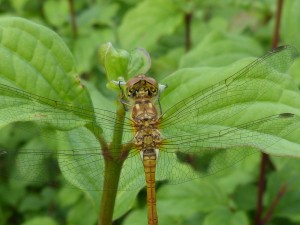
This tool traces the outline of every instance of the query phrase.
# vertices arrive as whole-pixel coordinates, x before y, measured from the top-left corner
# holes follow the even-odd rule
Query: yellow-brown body
[[[144,167],[147,190],[147,198],[148,220],[148,225],[158,225],[158,220],[156,206],[155,177],[156,163],[158,156],[158,151],[162,141],[158,126],[159,125],[158,114],[154,102],[158,93],[158,86],[155,80],[144,75],[140,75],[128,81],[126,85],[127,86],[126,91],[127,97],[133,99],[133,104],[131,112],[132,124],[135,134],[135,146],[140,152]]]

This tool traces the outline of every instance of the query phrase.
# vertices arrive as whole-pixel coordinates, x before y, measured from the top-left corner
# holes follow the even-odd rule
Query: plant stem
[[[77,34],[78,34],[77,30],[77,26],[75,14],[74,5],[74,1],[72,0],[68,0],[70,13],[70,22],[71,20],[72,33],[74,38],[77,38]]]
[[[191,30],[191,25],[192,13],[186,13],[185,16],[184,21],[185,19],[185,50],[187,53],[190,49],[191,43],[191,34],[190,36]]]
[[[124,159],[121,159],[122,143],[123,125],[125,117],[125,112],[123,107],[120,102],[117,110],[114,128],[113,138],[107,154],[105,153],[104,157],[105,163],[105,171],[103,189],[100,212],[99,217],[99,225],[110,225],[112,222],[113,215],[119,180]]]
[[[277,3],[277,9],[276,16],[275,27],[273,36],[272,47],[274,48],[278,46],[279,38],[279,34],[281,18],[282,7],[283,5],[283,0],[278,0]]]
[[[260,171],[259,176],[258,187],[257,204],[256,211],[255,224],[257,225],[261,225],[261,217],[263,209],[263,195],[265,188],[265,172],[268,160],[268,155],[267,155],[264,153],[262,153],[261,156]]]
[[[264,225],[266,221],[269,221],[274,208],[278,203],[274,204],[271,205],[270,211],[269,215],[268,212],[264,220],[262,220],[263,202],[263,196],[265,189],[265,177],[267,162],[269,161],[269,157],[267,154],[263,153],[262,154],[261,158],[260,171],[258,185],[257,206],[256,211],[255,224],[258,225]],[[283,0],[278,0],[277,3],[277,9],[276,16],[275,25],[272,44],[272,48],[273,48],[277,47],[279,39],[279,35],[281,16],[282,8],[283,4]],[[279,197],[277,201],[279,201]],[[283,194],[279,195],[282,196]]]
[[[266,224],[270,221],[272,214],[274,210],[278,204],[280,200],[286,192],[287,191],[287,187],[286,185],[282,185],[279,190],[275,198],[272,202],[264,218],[261,223],[262,224]]]
[[[101,204],[100,212],[99,216],[99,220],[98,224],[101,225],[111,225],[112,222],[115,203],[117,192],[118,185],[121,172],[122,165],[118,165],[115,163],[106,163],[105,166],[105,170],[108,171],[115,171],[112,173],[110,172],[105,174]]]

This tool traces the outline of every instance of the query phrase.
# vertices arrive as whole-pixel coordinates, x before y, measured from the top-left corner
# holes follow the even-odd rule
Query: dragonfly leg
[[[123,106],[125,111],[129,111],[128,107],[126,106],[130,106],[126,101],[125,99],[121,98],[120,101],[121,102]]]
[[[121,93],[120,103],[121,102],[123,106],[125,111],[128,111],[128,107],[126,107],[131,105],[125,100],[125,96],[124,91],[121,86],[125,85],[124,84],[124,82],[120,81],[119,80],[118,85],[120,89]]]
[[[157,100],[159,108],[160,114],[161,116],[162,114],[162,109],[160,101],[160,95],[162,91],[163,93],[164,89],[166,89],[168,86],[165,84],[159,84],[158,95]]]

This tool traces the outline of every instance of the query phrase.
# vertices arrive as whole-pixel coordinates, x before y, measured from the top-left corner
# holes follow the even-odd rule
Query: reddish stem
[[[265,188],[265,175],[267,163],[269,160],[269,156],[264,153],[262,153],[260,168],[260,171],[258,185],[257,206],[257,208],[255,220],[255,225],[263,225],[270,220],[272,212],[283,194],[285,193],[285,189],[284,187],[284,191],[279,191],[278,195],[276,195],[281,197],[276,198],[271,205],[264,220],[262,220],[263,202],[263,196]],[[272,45],[273,48],[277,47],[279,40],[279,35],[281,16],[282,8],[283,4],[283,0],[278,0],[277,3],[277,8],[275,24]]]
[[[276,16],[275,27],[273,37],[272,47],[275,48],[278,46],[279,38],[279,34],[281,18],[282,7],[283,5],[283,0],[278,0],[277,3],[277,9]]]
[[[269,222],[274,211],[274,210],[278,204],[280,200],[286,192],[287,191],[287,187],[286,185],[282,185],[279,190],[275,198],[272,202],[264,218],[261,222],[261,224],[267,224]]]
[[[72,29],[73,37],[76,38],[78,33],[77,31],[77,27],[75,14],[74,5],[74,1],[72,0],[68,0],[69,4],[70,16],[71,25]]]
[[[190,49],[191,43],[191,34],[190,36],[191,31],[191,27],[192,13],[186,13],[185,16],[185,44],[185,49],[187,53]]]
[[[257,205],[256,210],[255,225],[262,225],[261,220],[262,213],[263,209],[263,195],[265,188],[265,173],[267,165],[268,159],[268,155],[267,155],[264,153],[262,153],[261,158],[260,169],[258,185]]]

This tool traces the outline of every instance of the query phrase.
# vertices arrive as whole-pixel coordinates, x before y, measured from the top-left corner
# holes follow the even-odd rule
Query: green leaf
[[[0,143],[3,148],[8,149],[16,149],[19,147],[20,143],[23,143],[32,138],[36,135],[34,132],[29,133],[26,129],[27,124],[25,123],[19,123],[15,124],[11,124],[1,129],[1,136]]]
[[[300,104],[299,92],[293,82],[284,72],[288,67],[291,61],[288,55],[285,59],[284,52],[282,56],[272,58],[272,62],[265,62],[266,66],[257,66],[250,72],[256,74],[249,78],[248,75],[237,77],[241,80],[236,83],[242,82],[240,93],[231,87],[232,92],[237,94],[233,97],[224,97],[219,102],[219,94],[214,95],[217,98],[209,97],[207,101],[198,101],[197,104],[203,104],[203,107],[199,106],[198,114],[187,114],[185,120],[177,121],[177,126],[181,126],[184,132],[201,135],[205,128],[205,133],[210,131],[234,127],[240,124],[249,122],[272,115],[287,112],[295,113],[296,117],[285,120],[284,118],[275,120],[278,128],[272,120],[260,127],[260,123],[256,126],[252,125],[249,132],[259,131],[261,137],[254,139],[244,138],[249,141],[244,145],[253,146],[269,154],[299,157],[300,153],[299,149],[300,145],[299,140],[295,137],[300,133],[297,129],[299,126]],[[204,89],[220,82],[221,86],[225,79],[247,65],[250,61],[242,60],[230,66],[217,69],[212,68],[184,69],[177,71],[162,82],[168,84],[168,88],[162,95],[161,103],[164,111],[169,113],[165,115],[164,119],[168,120],[168,115],[174,113],[169,110],[177,101],[193,96],[179,104],[184,104],[195,98],[194,94],[198,92],[197,96],[199,96],[199,90],[204,90],[201,96],[205,96],[206,91],[215,90],[213,89]],[[223,141],[219,139],[215,142],[209,138],[209,143],[205,144],[205,141],[197,146],[213,146],[216,142],[226,143],[226,134]],[[197,124],[197,129],[192,129],[189,124],[193,123],[194,119],[192,115],[199,117]],[[229,140],[239,140],[238,145],[243,145],[238,137],[234,137],[233,133]],[[162,132],[173,135],[173,129],[166,129]],[[259,86],[255,82],[254,76],[260,76]],[[226,120],[223,115],[232,115]],[[249,133],[249,136],[256,136],[256,133]],[[255,97],[259,93],[263,93],[259,97]],[[226,94],[226,88],[224,88],[223,94]],[[250,94],[249,87],[253,87]],[[200,120],[204,123],[200,127]],[[247,90],[247,95],[242,91]],[[187,107],[190,105],[184,105],[181,107]],[[271,139],[270,144],[267,140]],[[241,135],[241,131],[237,135]],[[293,135],[289,134],[293,131]]]
[[[226,205],[227,200],[222,190],[215,182],[211,182],[207,180],[199,180],[195,180],[174,186],[175,185],[168,185],[164,186],[158,190],[157,198],[159,199],[158,208],[158,212],[171,216],[190,216],[199,211],[204,212],[210,212],[214,210],[222,205]],[[164,210],[172,208],[172,210]]]
[[[1,110],[0,127],[15,121],[21,121],[44,120],[50,122],[55,127],[70,129],[75,127],[82,126],[85,122],[73,114],[66,114],[64,118],[57,115],[68,108],[68,106],[78,106],[92,110],[92,104],[86,89],[82,86],[75,72],[75,67],[74,60],[69,50],[58,35],[44,27],[20,18],[4,18],[0,20],[0,49],[1,99],[2,105]],[[69,128],[66,122],[66,117],[73,118],[74,123]],[[59,101],[64,101],[69,103],[59,106]],[[55,99],[56,101],[48,99],[48,98]],[[35,94],[27,93],[30,92]]]
[[[69,160],[66,156],[62,156],[59,161],[60,167],[64,175],[69,182],[79,188],[85,191],[90,197],[95,207],[97,210],[100,206],[102,192],[94,190],[99,190],[103,185],[103,179],[104,163],[103,159],[101,160],[97,160],[97,163],[93,163],[93,170],[91,170],[89,160],[93,160],[93,157],[91,156],[80,159],[82,160],[77,159],[76,161],[70,156]],[[141,165],[134,165],[129,159],[126,160],[122,170],[122,183],[119,185],[123,191],[118,191],[116,201],[114,212],[114,220],[120,217],[130,210],[133,206],[136,197],[140,189],[145,185],[145,181],[143,169]],[[91,141],[86,139],[84,133],[86,132],[80,131],[82,141],[80,146],[76,145],[77,148],[88,149],[90,145],[92,145]],[[74,148],[74,141],[70,140],[70,146],[59,146],[63,149],[70,148]],[[132,170],[132,166],[138,167],[134,174]],[[69,134],[70,138],[77,136],[75,135]],[[133,176],[135,173],[139,174],[139,177]],[[75,130],[71,132],[76,132]]]
[[[66,0],[58,0],[60,1],[54,0],[47,0],[44,5],[43,10],[46,18],[50,24],[57,27],[61,27],[63,25],[68,22],[69,14],[69,8],[68,1]]]
[[[113,47],[111,43],[107,43],[102,45],[99,49],[99,56],[100,62],[104,67],[106,72],[107,80],[111,81],[112,80],[118,80],[118,77],[126,77],[128,69],[129,57],[130,57],[128,52],[124,50],[116,49]]]
[[[141,48],[138,48],[130,52],[130,59],[128,67],[128,76],[129,78],[140,74],[146,74],[150,68],[151,66],[151,59],[149,54],[146,50]]]
[[[175,221],[178,224],[186,224],[188,219],[192,220],[195,214],[199,214],[200,212],[207,213],[212,212],[220,207],[226,207],[230,204],[228,199],[225,194],[228,194],[224,190],[228,189],[223,182],[218,181],[223,178],[225,180],[229,177],[238,175],[237,180],[241,178],[241,183],[245,182],[242,177],[249,172],[243,172],[246,166],[242,167],[240,165],[236,165],[228,170],[224,177],[224,173],[218,174],[201,180],[201,179],[190,181],[182,184],[172,185],[165,185],[159,188],[157,192],[157,203],[159,222],[161,224],[170,224]],[[146,220],[147,210],[145,208],[133,210],[125,222],[125,224],[146,224]],[[244,161],[249,161],[247,166],[253,165],[253,161],[250,156]],[[171,169],[167,172],[171,174]],[[231,178],[228,183],[232,182]],[[242,172],[242,176],[238,174]],[[199,225],[199,220],[198,223],[194,223]],[[233,186],[236,182],[235,180]]]
[[[209,218],[211,213],[219,213],[219,208],[223,209],[227,214],[230,210],[225,209],[229,204],[229,200],[223,191],[223,186],[217,184],[218,178],[211,177],[203,180],[195,180],[181,184],[173,185],[164,185],[159,188],[157,192],[157,205],[159,224],[171,224],[176,222],[176,224],[187,224],[188,221],[191,225],[195,215],[203,215],[194,223],[198,225],[207,213]],[[125,224],[147,224],[147,210],[145,206],[141,209],[134,209],[125,220]],[[231,220],[235,220],[236,218],[240,218],[244,219],[242,213],[237,213],[229,216]],[[223,211],[219,214],[222,215]]]
[[[216,154],[212,162],[219,162],[223,159],[223,164],[229,159],[230,163],[229,163],[228,167],[215,174],[211,176],[222,189],[226,195],[234,195],[236,190],[241,186],[248,185],[256,181],[259,165],[260,160],[260,156],[259,151],[255,150],[248,149],[242,148],[238,148],[234,149],[228,149],[225,154]],[[235,154],[235,151],[238,151],[239,154]]]
[[[67,155],[59,154],[59,165],[62,172],[67,181],[78,188],[84,190],[90,197],[96,209],[100,207],[101,197],[102,192],[98,191],[103,185],[104,164],[104,160],[101,156],[96,160],[95,156],[91,154],[81,158],[76,158],[76,161],[71,154]],[[138,160],[141,158],[131,157],[126,160],[122,169],[122,180],[119,185],[123,191],[118,191],[116,201],[114,215],[114,219],[118,218],[130,210],[139,191],[145,184],[144,172],[142,166]],[[94,149],[97,145],[97,139],[91,140],[90,133],[86,128],[79,128],[68,132],[59,132],[60,138],[57,139],[59,147],[62,151],[65,149],[74,149],[75,153],[79,149]],[[95,149],[95,153],[99,153],[100,149]],[[133,165],[137,168],[133,172]],[[93,167],[91,170],[91,162],[93,162]],[[63,140],[63,142],[59,142],[59,140]]]
[[[173,33],[176,28],[181,24],[183,20],[183,16],[178,9],[176,4],[170,0],[163,1],[157,0],[146,0],[148,1],[143,1],[134,8],[127,13],[123,19],[121,26],[118,33],[120,37],[120,41],[123,48],[132,49],[138,47],[142,47],[147,49],[150,51],[155,48],[158,39],[166,35]]]
[[[125,218],[124,225],[146,225],[147,223],[147,211],[145,208],[142,210],[135,210],[133,211]],[[163,224],[160,219],[159,218],[159,223],[162,224]]]
[[[282,38],[282,42],[285,43],[289,43],[287,44],[293,45],[299,49],[300,49],[300,41],[299,43],[300,35],[300,28],[298,22],[296,22],[300,20],[300,11],[299,13],[300,2],[296,0],[290,0],[285,3],[283,9],[282,15],[282,19],[280,33],[280,37]]]
[[[157,80],[162,80],[158,78],[162,78],[172,73],[178,69],[179,62],[185,52],[183,47],[177,47],[179,48],[174,48],[169,51],[164,55],[158,58],[154,58],[153,61],[153,65],[151,69],[151,71],[153,71],[156,76]]]
[[[26,154],[29,149],[33,150],[34,149],[39,149],[48,150],[52,148],[51,143],[45,142],[38,135],[30,140],[26,140],[26,144],[19,148],[19,153],[16,158],[16,165],[17,169],[15,170],[15,174],[13,175],[17,180],[22,182],[27,183],[33,182],[39,180],[45,182],[49,181],[50,176],[51,178],[51,168],[47,162],[51,154],[45,155],[33,156],[29,162],[28,158],[28,154]],[[44,134],[54,138],[54,136],[50,136],[50,134],[46,134],[46,130]],[[34,126],[32,126],[32,130],[34,130]]]
[[[80,201],[73,207],[71,209],[68,213],[67,218],[67,224],[86,225],[94,225],[97,221],[97,213],[94,206],[91,203],[88,199],[84,198]]]
[[[60,100],[71,100],[77,95],[74,101],[78,104],[86,103],[90,102],[88,96],[83,87],[81,86],[75,70],[75,62],[70,51],[58,35],[49,29],[21,18],[3,18],[0,20],[1,42],[1,58],[2,56],[0,71],[2,80],[13,84],[21,89],[33,92],[39,95]]]
[[[88,27],[95,25],[107,25],[112,26],[112,19],[115,15],[117,12],[119,8],[118,4],[110,2],[110,3],[102,1],[101,3],[91,4],[89,8],[81,12],[77,18],[76,16],[77,23],[80,29],[80,30],[84,30]]]
[[[229,209],[221,208],[209,214],[205,219],[203,225],[217,225],[221,224],[228,225],[248,225],[249,223],[246,213],[241,211],[237,212],[231,212]]]
[[[30,220],[24,223],[21,224],[24,225],[42,225],[40,224],[45,225],[57,225],[59,224],[55,222],[57,221],[55,221],[50,217],[46,217],[47,216],[43,217],[37,217]]]
[[[237,35],[228,34],[221,32],[217,32],[215,31],[210,33],[194,48],[189,52],[181,59],[179,67],[182,68],[190,67],[211,66],[216,67],[225,66],[235,62],[240,59],[249,56],[254,56],[262,54],[262,50],[256,41],[248,37]]]
[[[20,206],[20,202],[25,196],[26,198],[27,193],[25,188],[24,185],[20,184],[21,183],[14,181],[16,180],[9,180],[8,182],[4,184],[4,181],[0,187],[1,202],[8,205],[12,206],[16,208]]]
[[[280,198],[280,200],[273,213],[272,217],[277,218],[286,218],[296,223],[300,223],[300,219],[299,212],[300,208],[299,204],[300,198],[300,192],[299,188],[300,182],[298,178],[300,169],[299,163],[299,159],[288,158],[276,157],[271,157],[272,161],[276,168],[276,170],[268,177],[267,190],[265,198],[265,206],[270,207],[273,203],[274,200],[278,198],[279,193],[285,185],[286,189],[284,193]]]
[[[54,188],[50,187],[46,187],[42,189],[41,196],[45,206],[47,206],[51,204],[56,197],[56,191],[58,191]]]
[[[293,78],[297,83],[298,86],[300,86],[300,57],[299,60],[298,58],[292,66],[290,70],[290,72]]]
[[[117,193],[116,204],[115,206],[113,218],[114,220],[119,218],[133,208],[134,204],[135,201],[138,194],[139,190],[135,190],[133,191],[118,191]]]
[[[167,211],[171,209],[165,209],[163,210],[158,211],[158,220],[160,225],[167,225],[171,224],[182,225],[188,224],[192,225],[196,225],[200,224],[203,220],[203,216],[202,214],[198,212],[195,216],[188,217],[186,216],[184,217],[180,215],[173,215],[171,216],[163,212]],[[140,209],[136,209],[132,211],[131,211],[129,215],[125,217],[124,224],[125,225],[147,225],[147,210],[145,206],[144,208]],[[185,212],[185,208],[181,210]]]
[[[134,50],[130,52],[123,50],[114,48],[110,42],[101,46],[99,50],[99,58],[101,63],[105,69],[107,78],[109,81],[114,80],[118,80],[118,78],[122,77],[126,80],[131,77],[137,75],[146,73],[149,69],[151,65],[151,60],[149,55],[147,51],[143,49],[139,48]]]
[[[24,10],[24,6],[26,6],[26,4],[30,1],[26,0],[12,0],[11,3],[12,7],[18,12],[22,12]]]
[[[25,198],[22,201],[19,206],[19,208],[20,212],[37,211],[41,210],[44,205],[44,203],[40,200],[42,200],[41,197],[36,194],[27,194]]]
[[[239,186],[234,194],[234,200],[236,204],[238,209],[246,211],[255,210],[256,205],[257,201],[255,197],[256,195],[257,197],[257,186],[253,185],[254,184],[251,184],[247,185]]]
[[[72,205],[76,203],[82,196],[82,192],[76,189],[65,188],[61,188],[59,191],[58,196],[58,200],[59,204],[63,207],[67,207]]]
[[[104,108],[112,112],[114,112],[116,109],[116,105],[117,105],[115,101],[117,98],[120,90],[114,91],[107,89],[107,92],[103,92],[99,91],[99,88],[98,88],[94,85],[88,82],[84,82],[85,87],[86,87],[90,94],[91,98],[93,102],[94,107],[99,109]]]
[[[58,136],[56,140],[58,144],[58,149],[62,152],[66,149],[73,149],[75,154],[58,154],[58,160],[59,166],[65,178],[73,185],[87,192],[92,196],[95,194],[94,191],[102,187],[104,178],[102,174],[104,170],[104,161],[101,157],[93,163],[89,160],[93,160],[93,154],[88,154],[84,157],[78,158],[80,157],[74,158],[74,155],[81,153],[85,149],[96,152],[101,152],[100,149],[95,149],[95,146],[99,145],[95,137],[91,135],[90,131],[85,128],[81,127],[67,132],[58,132]],[[94,198],[97,205],[98,199]],[[91,165],[93,165],[93,170],[91,170]]]
[[[105,43],[109,41],[114,41],[114,35],[111,29],[101,29],[101,31],[97,31],[89,29],[88,28],[87,33],[87,34],[79,36],[75,41],[73,50],[74,52],[74,56],[76,60],[76,62],[78,73],[90,73],[90,72],[95,64],[98,64],[97,55],[97,49],[99,45],[99,43]]]

